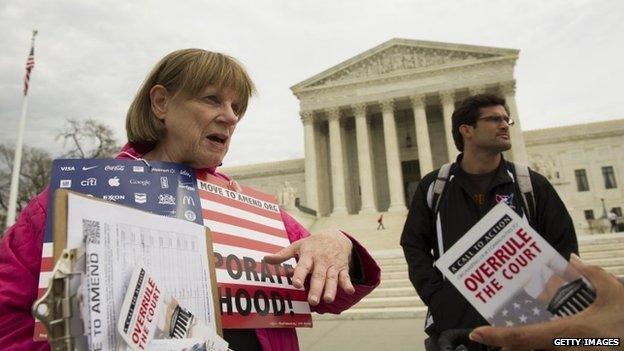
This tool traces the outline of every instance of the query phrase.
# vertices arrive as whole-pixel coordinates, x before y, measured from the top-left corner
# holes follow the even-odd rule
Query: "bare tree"
[[[68,151],[62,156],[68,158],[102,158],[113,157],[119,148],[116,141],[113,136],[113,132],[111,128],[97,120],[91,119],[84,120],[68,119],[64,128],[56,137],[57,140],[62,139],[64,148],[69,145]]]
[[[66,158],[100,158],[113,157],[119,148],[110,128],[101,122],[91,119],[80,121],[72,119],[68,119],[64,128],[55,138],[63,140],[66,151],[61,157]],[[20,173],[19,190],[17,201],[17,213],[21,212],[31,199],[44,189],[49,182],[51,177],[52,157],[45,150],[24,146]],[[0,237],[4,233],[7,213],[14,153],[14,147],[4,144],[0,144]]]
[[[35,148],[24,146],[22,156],[22,163],[20,171],[19,188],[17,199],[17,212],[19,213],[28,203],[31,199],[43,190],[50,180],[52,160],[51,156],[44,150]],[[4,233],[7,213],[14,154],[14,147],[4,144],[0,144],[0,236]]]

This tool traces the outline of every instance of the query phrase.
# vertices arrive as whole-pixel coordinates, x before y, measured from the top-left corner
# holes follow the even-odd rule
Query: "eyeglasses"
[[[508,126],[512,126],[516,123],[515,122],[514,120],[506,116],[484,116],[486,117],[481,117],[477,119],[479,120],[483,120],[489,123],[494,123],[498,125],[499,125],[504,121]]]

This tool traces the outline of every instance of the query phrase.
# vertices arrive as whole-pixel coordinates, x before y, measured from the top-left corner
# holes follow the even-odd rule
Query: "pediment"
[[[309,88],[314,88],[344,83],[355,82],[422,70],[441,68],[456,65],[468,64],[499,57],[517,56],[518,50],[454,44],[430,42],[402,39],[393,39],[385,43],[316,75],[315,76],[292,87],[293,91]]]

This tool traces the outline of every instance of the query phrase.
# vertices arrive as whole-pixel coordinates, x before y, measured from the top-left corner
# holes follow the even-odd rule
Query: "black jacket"
[[[431,189],[438,172],[438,169],[426,175],[419,184],[413,198],[401,238],[401,242],[408,265],[410,279],[420,297],[428,307],[434,324],[425,329],[430,334],[435,335],[445,330],[457,328],[470,328],[488,324],[452,284],[447,280],[443,280],[440,271],[432,265],[439,257],[439,243],[433,211],[427,206],[427,194]],[[524,213],[528,213],[524,208],[520,190],[515,182],[515,171],[513,165],[503,159],[488,191],[485,209],[481,210],[467,191],[468,184],[457,166],[463,155],[458,155],[458,161],[452,165],[449,179],[439,201],[439,216],[444,252],[448,249],[489,211],[501,197],[507,199],[517,213],[522,217]],[[572,220],[563,203],[552,186],[545,177],[531,170],[530,175],[536,206],[536,217],[530,219],[531,226],[565,258],[569,259],[571,253],[578,253],[578,245]]]

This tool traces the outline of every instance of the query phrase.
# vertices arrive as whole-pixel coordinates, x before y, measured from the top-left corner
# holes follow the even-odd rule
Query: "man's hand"
[[[616,277],[599,267],[585,265],[576,255],[572,255],[570,263],[591,282],[596,292],[597,297],[593,304],[581,313],[549,322],[517,327],[478,327],[470,335],[470,339],[484,344],[503,347],[507,350],[553,349],[553,339],[558,337],[567,338],[588,338],[593,337],[618,338],[624,343],[624,286]],[[624,349],[624,345],[620,345],[620,349]]]
[[[321,294],[323,294],[323,300],[327,303],[334,302],[338,284],[348,295],[354,293],[355,289],[350,281],[349,270],[353,245],[350,239],[340,232],[332,232],[315,234],[295,242],[273,255],[268,255],[264,258],[267,263],[278,264],[296,256],[299,258],[293,274],[293,285],[297,288],[302,288],[307,275],[311,274],[308,302],[314,306],[319,303]]]

